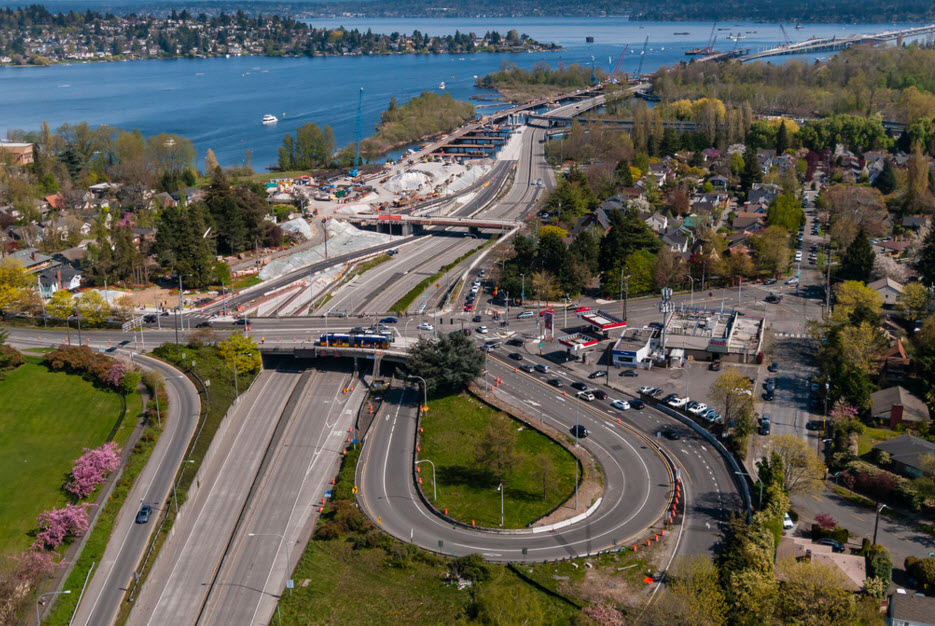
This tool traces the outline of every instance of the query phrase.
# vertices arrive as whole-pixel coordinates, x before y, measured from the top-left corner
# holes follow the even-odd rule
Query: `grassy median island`
[[[0,550],[0,554],[23,551],[34,541],[29,533],[35,529],[37,516],[44,511],[71,501],[62,488],[74,462],[86,447],[96,447],[104,444],[122,414],[123,404],[119,393],[98,389],[90,382],[77,375],[50,371],[34,356],[26,356],[26,363],[8,374],[0,383],[0,473]],[[122,446],[136,425],[135,419],[127,419],[117,431],[115,440]],[[140,406],[138,397],[128,398],[131,413],[135,418]]]
[[[442,397],[429,402],[429,410],[422,419],[423,430],[419,458],[431,460],[435,465],[438,483],[436,507],[440,510],[447,509],[449,516],[468,523],[473,519],[478,526],[496,527],[500,526],[501,496],[497,489],[501,481],[504,486],[504,528],[523,528],[548,513],[574,493],[576,459],[559,444],[467,394]],[[430,499],[433,495],[431,466],[421,463],[424,492]]]
[[[577,612],[573,606],[538,590],[505,566],[484,563],[475,555],[459,559],[446,558],[394,539],[374,526],[356,506],[352,490],[359,450],[348,451],[333,490],[334,497],[327,505],[314,534],[293,575],[295,586],[293,594],[283,593],[279,606],[283,624],[452,624],[456,623],[565,624],[572,622]],[[459,590],[456,584],[445,581],[451,571],[474,581],[472,587]]]

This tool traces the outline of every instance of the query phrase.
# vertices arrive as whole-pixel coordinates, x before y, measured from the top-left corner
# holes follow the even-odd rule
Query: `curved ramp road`
[[[630,544],[664,514],[672,488],[672,471],[655,443],[636,432],[585,410],[580,411],[580,421],[592,434],[579,442],[601,463],[605,490],[601,503],[590,517],[560,530],[533,533],[529,528],[505,533],[468,528],[447,522],[426,508],[416,492],[412,477],[413,449],[419,398],[417,389],[394,390],[369,432],[358,469],[359,500],[364,511],[388,533],[433,551],[454,555],[462,555],[476,552],[493,561],[552,560],[585,555]],[[575,407],[570,397],[540,392],[544,421],[566,433],[575,423]],[[581,501],[578,510],[584,513],[592,503]]]

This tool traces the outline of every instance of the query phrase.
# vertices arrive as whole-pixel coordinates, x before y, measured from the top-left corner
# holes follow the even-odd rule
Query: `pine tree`
[[[751,188],[753,184],[762,181],[763,175],[757,156],[754,150],[748,148],[743,156],[744,164],[744,169],[741,175],[741,184],[742,188],[745,193]]]
[[[888,195],[894,192],[897,187],[897,182],[891,161],[887,159],[881,172],[874,181],[873,186],[883,194]]]
[[[782,120],[778,129],[775,143],[777,156],[783,154],[789,147],[789,141],[788,132],[785,121],[786,120]]]
[[[853,280],[865,282],[869,279],[874,263],[875,255],[865,231],[861,228],[845,252],[839,272],[839,277],[844,280]]]

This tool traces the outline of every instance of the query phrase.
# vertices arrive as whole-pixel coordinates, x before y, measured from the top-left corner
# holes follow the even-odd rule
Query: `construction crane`
[[[640,59],[638,67],[636,74],[638,81],[642,74],[642,69],[647,48],[648,44],[649,37],[647,34],[644,44],[643,48],[640,54]]]
[[[360,148],[362,141],[362,103],[363,87],[361,87],[359,91],[359,97],[355,133],[355,152],[354,167],[349,173],[352,178],[357,177],[359,173],[360,153]]]
[[[714,42],[716,41],[715,28],[716,30],[717,21],[712,26],[711,32],[705,50],[707,54],[713,51]]]
[[[783,36],[785,43],[784,47],[788,48],[789,46],[790,48],[791,43],[784,28],[784,25],[780,24],[780,26]]]
[[[591,84],[596,86],[597,82],[595,66],[595,58],[592,54],[591,59]]]
[[[610,76],[610,81],[613,82],[615,81],[617,73],[620,67],[629,46],[627,43],[621,54]]]

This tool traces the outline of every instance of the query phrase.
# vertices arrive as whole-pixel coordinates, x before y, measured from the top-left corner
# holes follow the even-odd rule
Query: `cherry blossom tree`
[[[87,508],[91,506],[88,502],[76,505],[69,504],[61,509],[53,509],[40,514],[37,521],[39,532],[33,545],[33,550],[40,550],[44,548],[53,549],[62,544],[68,536],[81,536],[88,528]]]
[[[127,363],[118,360],[113,362],[105,378],[105,382],[116,388],[119,387],[121,380],[128,370]]]
[[[60,566],[61,562],[55,559],[56,553],[51,551],[41,550],[29,550],[14,558],[18,561],[18,566],[16,570],[16,574],[18,578],[24,581],[37,581],[54,572],[56,568]]]
[[[75,461],[70,480],[66,485],[66,489],[80,498],[87,496],[106,480],[107,475],[120,466],[120,451],[115,442],[109,442],[98,448],[92,449],[84,448],[84,454]]]

